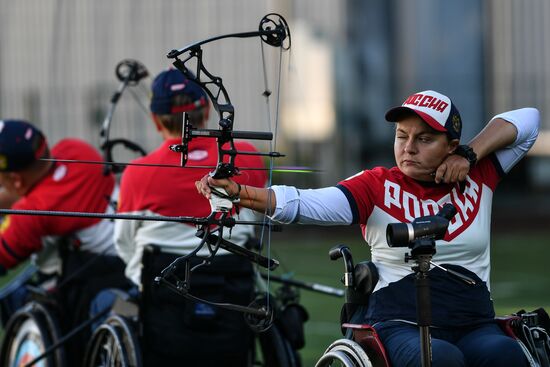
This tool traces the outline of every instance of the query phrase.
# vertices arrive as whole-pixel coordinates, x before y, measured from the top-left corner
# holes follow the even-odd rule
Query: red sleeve
[[[124,171],[121,177],[120,185],[119,190],[119,195],[117,204],[118,208],[117,211],[122,213],[127,212],[135,211],[136,209],[135,198],[136,200],[136,194],[132,192],[136,186],[133,177],[133,171],[131,166],[128,166]]]
[[[0,265],[7,269],[13,267],[27,259],[33,253],[42,249],[42,238],[46,233],[44,217],[23,215],[6,215],[0,226]],[[18,203],[13,206],[14,209],[31,210],[36,208],[30,208]]]
[[[28,210],[69,211],[104,213],[109,203],[108,199],[112,193],[115,183],[113,175],[105,176],[101,165],[86,165],[57,163],[52,166],[50,173],[43,178],[22,198],[13,205],[13,209]],[[0,228],[0,264],[8,268],[24,260],[33,253],[41,250],[43,237],[48,236],[66,236],[93,225],[102,219],[96,218],[87,218],[21,215],[6,216]],[[82,160],[100,160],[101,156],[92,146],[78,139],[64,139],[54,146],[51,151],[53,157],[61,159]]]
[[[484,158],[478,162],[475,166],[472,171],[472,175],[479,175],[484,183],[494,192],[498,184],[505,174],[495,154],[490,154],[489,156]]]
[[[366,170],[340,182],[337,187],[341,189],[348,199],[354,216],[354,223],[365,224],[374,208],[375,198],[380,195],[383,195],[381,181],[382,183],[382,176],[384,172],[383,168],[379,167],[371,170]]]

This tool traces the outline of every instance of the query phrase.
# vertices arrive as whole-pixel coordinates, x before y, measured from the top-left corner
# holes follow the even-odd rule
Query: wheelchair
[[[58,367],[80,365],[87,340],[91,332],[90,326],[94,319],[88,319],[88,304],[93,294],[107,285],[123,287],[127,282],[124,276],[124,265],[118,258],[96,254],[83,253],[77,250],[61,255],[61,275],[46,275],[33,266],[28,265],[6,286],[0,292],[0,310],[4,332],[0,350],[0,365],[5,366],[35,366]]]
[[[343,257],[346,271],[343,280],[346,287],[346,300],[342,310],[342,332],[350,338],[336,340],[330,344],[316,364],[316,367],[342,366],[349,367],[391,367],[388,355],[375,330],[370,324],[355,324],[347,322],[359,306],[367,307],[369,296],[372,292],[378,280],[378,275],[375,265],[370,262],[364,262],[353,265],[351,253],[347,246],[340,245],[333,248],[329,253],[331,259],[334,260]],[[516,340],[525,354],[530,366],[535,367],[550,366],[550,318],[544,309],[540,308],[529,313],[522,310],[515,314],[497,317],[496,322],[506,335]]]
[[[111,316],[96,329],[88,345],[84,365],[85,367],[110,366],[127,367],[125,366],[139,367],[153,362],[147,363],[150,344],[152,344],[151,327],[148,323],[152,316],[159,314],[154,305],[161,298],[166,297],[161,285],[151,284],[154,278],[174,258],[164,257],[165,261],[159,261],[162,256],[158,247],[148,245],[145,249],[142,264],[142,293],[136,298],[129,297],[123,293],[119,293],[112,308]],[[285,279],[272,275],[269,279],[282,285],[270,297],[269,302],[274,309],[272,323],[259,325],[253,329],[252,337],[248,346],[248,356],[244,366],[284,367],[301,367],[301,360],[298,352],[305,344],[303,324],[308,318],[307,312],[299,303],[298,287],[330,294],[330,287],[317,287],[298,281]],[[266,276],[255,271],[255,288],[260,288],[265,284],[260,280]],[[258,296],[253,302],[257,304],[265,304],[264,296]],[[343,296],[342,290],[333,290],[332,295]],[[244,316],[234,311],[228,311],[240,318]],[[170,293],[171,298],[184,298],[176,294]],[[181,362],[189,363],[185,356],[181,356]],[[210,333],[218,332],[220,329],[211,329]],[[207,322],[198,326],[209,327]],[[156,365],[163,364],[155,361]],[[242,340],[236,342],[243,344]],[[170,291],[164,288],[164,292]],[[171,302],[169,298],[164,300]]]
[[[345,268],[345,273],[342,280],[346,288],[345,293],[345,303],[341,311],[342,333],[351,337],[339,339],[330,344],[316,364],[316,367],[342,366],[349,367],[390,367],[389,359],[376,331],[372,326],[365,324],[355,324],[347,323],[357,308],[368,306],[368,299],[378,281],[378,273],[375,265],[370,262],[360,262],[354,266],[351,253],[347,246],[339,245],[329,250],[329,255],[332,261],[343,257]]]
[[[115,313],[107,318],[94,333],[88,345],[85,358],[84,367],[112,366],[123,367],[143,367],[143,356],[140,344],[140,326],[137,315],[131,316],[123,316]],[[266,331],[255,335],[262,361],[253,360],[256,355],[250,354],[249,366],[280,367],[297,367],[301,366],[300,358],[295,347],[285,336],[277,325],[273,325]]]

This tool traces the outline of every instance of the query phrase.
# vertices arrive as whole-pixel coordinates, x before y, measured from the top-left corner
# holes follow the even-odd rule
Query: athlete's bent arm
[[[535,108],[524,108],[510,111],[495,115],[478,135],[472,139],[468,145],[473,149],[477,156],[478,161],[492,153],[495,153],[504,171],[508,172],[526,153],[532,146],[537,138],[540,118],[540,112]],[[463,157],[456,155],[450,155],[437,169],[435,177],[435,182],[455,182],[464,180],[470,168],[469,164]]]

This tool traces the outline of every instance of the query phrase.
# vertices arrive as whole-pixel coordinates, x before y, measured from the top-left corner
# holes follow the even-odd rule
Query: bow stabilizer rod
[[[108,219],[136,220],[143,221],[158,221],[169,222],[188,223],[198,225],[205,225],[209,226],[214,225],[231,228],[238,224],[239,225],[267,226],[271,224],[262,221],[245,221],[237,220],[230,216],[218,219],[211,216],[207,217],[173,216],[151,215],[125,214],[117,214],[85,212],[65,211],[28,210],[10,209],[0,209],[0,215],[20,215],[43,216],[72,217]]]

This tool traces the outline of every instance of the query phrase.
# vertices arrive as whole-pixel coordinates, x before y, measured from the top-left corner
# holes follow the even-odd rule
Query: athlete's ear
[[[20,173],[16,172],[9,172],[9,178],[14,188],[18,191],[22,189],[24,185],[24,181],[23,177]]]
[[[159,118],[156,114],[152,113],[151,116],[157,130],[157,131],[161,131],[162,125]]]
[[[210,108],[210,104],[208,101],[207,104],[204,108],[204,119],[205,123],[209,118]]]

